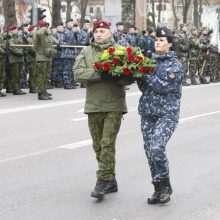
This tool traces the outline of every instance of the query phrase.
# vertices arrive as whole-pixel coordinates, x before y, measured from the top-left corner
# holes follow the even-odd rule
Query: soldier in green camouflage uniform
[[[199,72],[200,82],[203,84],[207,84],[209,83],[206,79],[205,77],[209,75],[209,50],[207,46],[208,44],[209,46],[210,40],[208,34],[208,30],[205,28],[203,28],[199,37],[199,41],[202,45],[206,46],[200,49],[199,58]]]
[[[29,92],[32,93],[36,93],[36,69],[37,65],[36,60],[36,51],[34,47],[28,47],[27,50],[27,57],[29,72],[28,85],[29,83]],[[36,32],[37,27],[35,26],[30,26],[28,30],[29,32],[29,34],[27,38],[27,43],[31,45],[35,44],[34,43],[34,36]]]
[[[0,34],[0,46],[1,44],[0,49],[0,97],[5,97],[6,95],[6,94],[1,92],[1,90],[2,90],[5,78],[5,59],[6,55],[4,44],[3,36],[4,35]]]
[[[219,71],[218,73],[219,65],[219,56],[218,49],[217,45],[210,45],[210,57],[209,55],[210,61],[209,59],[210,67],[210,82],[220,82]]]
[[[36,82],[37,86],[38,98],[40,100],[48,100],[52,99],[51,94],[47,92],[47,87],[50,76],[52,64],[52,58],[56,51],[53,46],[54,44],[58,44],[59,43],[57,39],[52,36],[50,32],[49,25],[46,21],[41,20],[40,22],[39,20],[39,30],[36,31],[36,35],[34,40],[36,52],[37,70],[37,78]]]
[[[77,58],[74,67],[74,74],[77,81],[87,84],[86,93],[85,113],[88,114],[88,119],[89,127],[93,142],[93,148],[96,154],[96,158],[98,163],[97,182],[91,196],[99,199],[103,198],[106,193],[115,192],[118,190],[115,174],[115,144],[117,135],[120,128],[122,116],[127,110],[125,99],[125,95],[124,86],[130,84],[129,80],[125,79],[121,79],[117,81],[111,80],[106,72],[101,77],[99,73],[95,71],[93,65],[95,62],[96,56],[110,47],[116,47],[116,42],[112,39],[112,35],[109,23],[103,21],[99,21],[94,26],[93,30],[94,34],[94,38],[92,38],[91,45],[83,49]]]
[[[192,27],[191,31],[191,35],[189,39],[189,45],[190,43],[189,52],[189,72],[192,86],[193,85],[198,85],[198,83],[196,80],[196,75],[199,69],[199,59],[198,61],[199,51],[202,49],[208,49],[209,47],[209,45],[204,45],[199,42],[197,29],[194,27]]]
[[[183,66],[184,72],[184,78],[182,84],[184,86],[189,86],[190,84],[186,82],[187,78],[188,68],[188,61],[189,55],[188,51],[189,47],[189,40],[187,34],[187,28],[186,24],[181,24],[180,27],[180,31],[178,39],[176,46],[178,47],[178,56]]]
[[[21,90],[21,82],[23,75],[23,48],[13,46],[13,44],[17,45],[22,44],[22,40],[18,35],[18,30],[16,25],[14,24],[9,27],[11,38],[9,41],[10,42],[9,53],[10,73],[12,88],[14,96],[15,95],[22,95],[27,94]]]

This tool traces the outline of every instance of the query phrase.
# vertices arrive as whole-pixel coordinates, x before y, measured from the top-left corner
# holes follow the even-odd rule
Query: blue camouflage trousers
[[[74,59],[72,58],[65,58],[63,59],[62,59],[63,75],[63,83],[64,85],[69,84],[70,84],[73,79],[73,72],[72,68],[73,70]]]
[[[150,117],[142,117],[141,120],[141,128],[143,136],[145,153],[147,157],[153,182],[160,182],[165,179],[169,178],[169,164],[166,153],[166,147],[167,143],[174,131],[177,125],[177,122],[169,118],[165,117],[160,117],[152,116]]]

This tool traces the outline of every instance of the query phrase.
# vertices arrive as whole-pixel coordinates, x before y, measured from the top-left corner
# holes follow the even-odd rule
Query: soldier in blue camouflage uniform
[[[78,36],[78,44],[83,46],[87,46],[90,45],[91,32],[90,34],[89,29],[90,23],[89,25],[89,20],[85,19],[83,23],[83,26],[81,30],[79,31]],[[86,88],[86,83],[81,83],[80,87],[82,88]]]
[[[74,89],[76,88],[75,85],[72,85],[72,81],[74,81],[73,71],[72,70],[76,55],[76,49],[74,48],[65,48],[62,54],[62,57],[61,57],[63,61],[62,63],[63,69],[63,79],[64,89]],[[73,19],[71,19],[66,21],[66,26],[64,29],[64,36],[65,34],[64,44],[69,45],[76,45],[77,43],[76,35],[74,34],[73,30],[73,26],[74,24]]]
[[[116,43],[118,43],[119,40],[121,40],[121,37],[124,33],[123,34],[124,26],[123,22],[117,22],[116,24],[116,28],[117,30],[113,33],[113,37]],[[120,45],[122,45],[121,43]]]
[[[172,46],[173,38],[172,31],[165,27],[157,29],[156,34],[155,45],[156,53],[152,57],[157,60],[157,66],[153,75],[147,74],[140,80],[138,80],[138,86],[142,93],[139,102],[139,113],[141,116],[141,126],[144,142],[144,146],[150,169],[153,183],[155,191],[152,197],[148,198],[148,204],[165,203],[169,201],[172,190],[169,178],[169,171],[168,160],[166,154],[166,146],[177,125],[179,118],[181,94],[182,92],[183,68],[177,57],[175,52],[169,50]]]
[[[117,44],[121,45],[125,47],[128,47],[129,45],[129,44],[126,40],[126,34],[121,33],[119,36],[119,41],[118,39]]]
[[[65,64],[63,61],[63,55],[62,55],[65,49],[60,48],[57,52],[53,58],[52,67],[52,78],[51,80],[55,86],[55,87],[60,88],[64,87],[63,86],[62,83],[64,80],[63,74],[64,64]],[[63,45],[64,43],[65,37],[64,32],[64,28],[63,23],[59,23],[57,27],[57,31],[53,35],[59,42],[60,45]]]
[[[134,47],[137,46],[137,39],[138,41],[136,33],[136,27],[134,26],[130,26],[129,31],[126,36],[126,40],[129,44],[129,45]]]

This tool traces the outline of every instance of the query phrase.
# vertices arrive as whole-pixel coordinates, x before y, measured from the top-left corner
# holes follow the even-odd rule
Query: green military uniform
[[[30,93],[35,93],[36,91],[36,69],[37,65],[36,58],[36,51],[34,47],[28,47],[27,50],[27,58],[29,71],[29,75],[28,82],[30,90]],[[32,35],[29,35],[27,39],[28,44],[32,45],[34,44],[34,40]]]
[[[74,67],[73,67],[75,78],[79,82],[87,84],[86,93],[85,113],[88,114],[88,119],[89,127],[93,142],[93,148],[95,152],[98,163],[97,180],[108,181],[112,179],[115,173],[115,142],[121,123],[122,115],[127,112],[125,96],[124,86],[130,84],[126,79],[119,80],[118,82],[102,80],[99,73],[93,68],[96,56],[100,54],[104,50],[110,47],[115,47],[116,45],[114,41],[100,45],[93,42],[92,41],[91,46],[84,48],[76,59]]]
[[[209,45],[210,41],[209,37],[206,32],[203,32],[207,30],[203,30],[199,38],[199,40],[200,44],[204,45],[204,47],[200,49],[199,58],[199,74],[201,83],[206,84],[209,82],[204,78],[209,75],[209,60],[210,62],[209,55],[209,48],[206,46]]]
[[[199,69],[199,62],[198,58],[199,56],[199,52],[201,49],[205,49],[208,48],[209,45],[204,45],[200,43],[198,37],[194,35],[191,35],[190,39],[189,37],[189,42],[190,46],[189,49],[189,72],[191,80],[191,84],[195,85],[199,84],[196,81],[196,74]]]
[[[210,68],[210,82],[220,82],[220,78],[218,68],[219,70],[219,56],[218,49],[217,45],[210,45],[210,52],[209,50],[210,54],[209,58]]]
[[[47,32],[48,27],[41,27],[40,29],[36,31],[36,35],[34,40],[36,52],[37,70],[37,79],[36,81],[38,96],[39,99],[46,100],[50,99],[47,92],[47,87],[48,81],[50,77],[52,61],[52,58],[56,51],[53,46],[54,44],[58,44],[59,43],[57,39]]]
[[[26,93],[21,90],[21,84],[20,84],[23,74],[22,69],[23,71],[23,49],[18,47],[14,47],[13,44],[22,44],[22,40],[19,37],[17,33],[13,33],[11,36],[11,39],[9,40],[10,44],[9,51],[10,51],[9,56],[10,70],[9,74],[11,79],[11,83],[14,96],[15,95],[22,95]]]
[[[6,54],[5,53],[4,42],[2,34],[0,34],[0,46],[1,44],[0,48],[0,97],[2,97],[6,96],[5,94],[1,92],[1,91],[3,88],[3,86],[5,78],[5,58]]]

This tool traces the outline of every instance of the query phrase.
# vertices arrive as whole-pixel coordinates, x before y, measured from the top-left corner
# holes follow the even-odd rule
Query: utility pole
[[[37,12],[38,4],[38,0],[32,0],[32,14],[33,18],[32,16],[33,25],[37,25],[38,20],[37,22],[37,15],[38,17]]]

